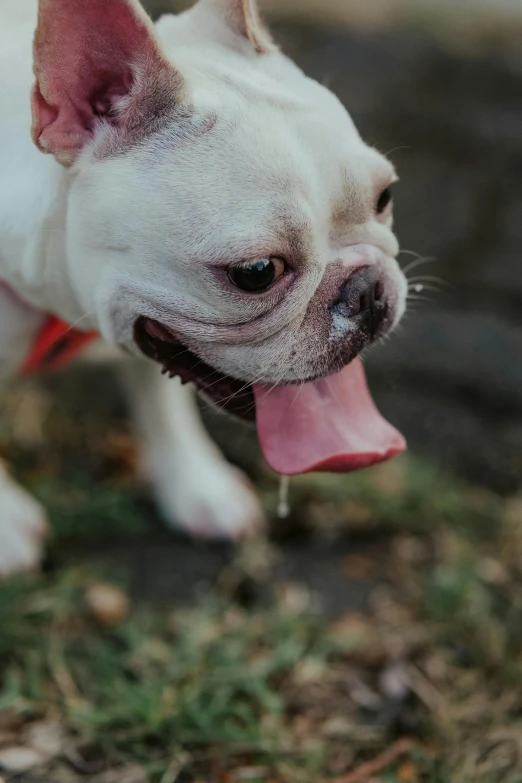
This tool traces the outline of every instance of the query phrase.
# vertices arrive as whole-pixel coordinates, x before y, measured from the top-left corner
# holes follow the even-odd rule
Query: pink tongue
[[[256,402],[258,434],[264,455],[272,469],[283,475],[295,475],[314,471],[333,472],[347,472],[363,468],[388,459],[404,451],[406,447],[404,437],[381,416],[369,392],[361,359],[357,359],[337,375],[300,386],[279,387],[259,386],[254,387]]]

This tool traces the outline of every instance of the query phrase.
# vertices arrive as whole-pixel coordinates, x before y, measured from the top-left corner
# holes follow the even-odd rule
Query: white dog
[[[136,0],[39,0],[3,0],[0,10],[0,377],[19,372],[52,314],[79,329],[102,337],[85,352],[120,359],[144,441],[145,463],[166,519],[197,535],[240,538],[253,530],[262,518],[257,498],[244,479],[223,459],[202,429],[190,390],[180,382],[193,384],[218,406],[245,418],[256,418],[263,452],[274,469],[287,475],[313,470],[349,470],[388,458],[405,447],[401,436],[379,416],[369,395],[358,353],[395,327],[405,309],[407,284],[396,262],[398,245],[393,233],[390,185],[397,179],[390,162],[362,142],[346,110],[328,90],[309,79],[279,51],[261,22],[254,0],[201,0],[188,13],[164,17],[154,27]],[[34,567],[39,561],[45,529],[44,511],[2,471],[0,475],[0,574]]]

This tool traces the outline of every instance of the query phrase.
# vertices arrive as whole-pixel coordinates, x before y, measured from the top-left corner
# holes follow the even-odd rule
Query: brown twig
[[[397,741],[382,753],[374,759],[363,764],[347,775],[336,779],[333,783],[367,783],[376,774],[384,770],[396,761],[402,756],[409,752],[414,745],[413,741],[407,738],[402,738]]]

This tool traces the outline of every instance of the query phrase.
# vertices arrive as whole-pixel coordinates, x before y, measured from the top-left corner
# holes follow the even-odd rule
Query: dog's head
[[[309,79],[279,51],[260,20],[254,0],[201,0],[189,13],[162,18],[156,29],[135,0],[41,0],[34,50],[36,82],[33,93],[33,138],[38,147],[70,168],[67,226],[68,265],[73,289],[85,314],[93,313],[94,323],[108,341],[143,352],[160,362],[167,372],[193,382],[222,407],[247,417],[258,411],[258,420],[272,420],[264,429],[267,442],[278,411],[283,412],[278,431],[291,415],[313,416],[306,389],[321,390],[322,405],[332,402],[334,381],[306,383],[340,373],[361,351],[391,331],[404,313],[407,286],[396,262],[398,246],[392,230],[391,186],[397,177],[390,163],[362,141],[346,110],[326,88]],[[310,467],[295,460],[272,459],[272,464],[289,473]],[[362,395],[360,382],[356,389],[337,389],[342,394]],[[313,465],[342,466],[313,456]],[[296,399],[288,406],[288,385]]]

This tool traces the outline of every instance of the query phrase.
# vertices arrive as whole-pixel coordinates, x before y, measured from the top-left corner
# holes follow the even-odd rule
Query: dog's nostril
[[[383,298],[385,291],[384,283],[381,281],[379,281],[375,284],[374,289],[374,297],[375,301],[379,301]]]
[[[333,303],[333,307],[340,306],[349,317],[357,319],[361,328],[366,329],[371,337],[375,337],[383,323],[388,316],[389,308],[385,283],[381,278],[379,270],[366,267],[355,271],[345,282],[341,290],[339,299]]]
[[[364,309],[363,297],[359,297],[361,298],[353,304],[350,308],[350,316],[353,317],[359,315]]]
[[[357,313],[355,314],[364,313],[372,310],[372,304],[373,306],[372,297],[373,289],[367,289],[360,295],[358,307],[356,304]]]

